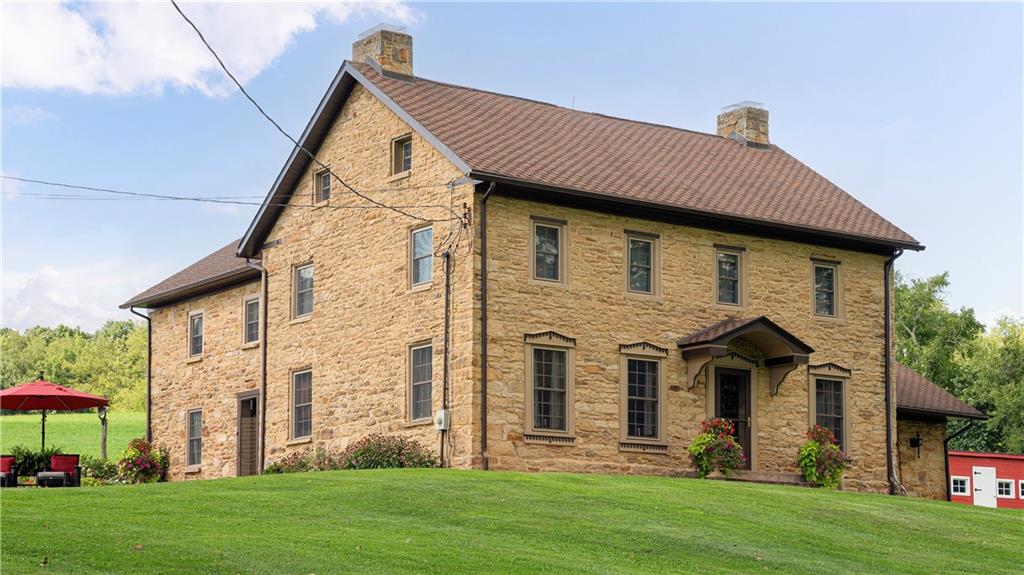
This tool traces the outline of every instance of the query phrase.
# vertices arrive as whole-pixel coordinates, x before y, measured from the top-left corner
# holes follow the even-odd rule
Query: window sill
[[[530,279],[530,283],[537,286],[565,289],[569,287],[567,282],[563,280],[553,280],[539,279],[531,275]]]
[[[721,303],[717,301],[713,303],[713,308],[730,312],[743,311],[747,310],[748,306],[740,304],[733,304]]]
[[[813,319],[831,323],[840,324],[845,323],[845,318],[842,316],[833,316],[823,315],[812,313]]]
[[[411,170],[407,170],[402,172],[394,174],[387,179],[387,182],[391,183],[399,181],[404,179],[410,177],[411,173]]]
[[[245,343],[242,344],[241,349],[245,350],[246,349],[251,349],[258,348],[260,344],[260,343],[257,339],[257,341]]]
[[[661,299],[660,293],[650,293],[626,290],[623,294],[628,298],[633,298],[641,300],[650,301],[656,301]]]
[[[416,292],[427,291],[432,288],[432,281],[427,281],[429,282],[424,282],[419,284],[411,285],[409,292]]]
[[[296,317],[290,320],[289,325],[304,323],[312,320],[313,317],[311,313],[303,316]]]
[[[288,440],[285,445],[290,446],[303,444],[307,444],[312,442],[312,436],[307,436],[309,437],[297,438]]]
[[[202,469],[200,465],[193,465],[189,466],[186,466],[183,472],[186,474],[195,474],[200,473]]]
[[[623,452],[634,452],[660,454],[666,454],[668,450],[667,442],[661,441],[648,441],[636,439],[625,439],[619,441],[619,450]]]
[[[524,443],[531,444],[538,444],[562,446],[574,446],[577,438],[571,434],[566,434],[542,432],[527,432],[523,434]]]
[[[425,426],[433,423],[433,418],[426,418],[424,419],[409,421],[403,423],[403,428],[412,428]]]
[[[186,363],[188,364],[195,363],[202,361],[204,357],[204,354],[199,354],[201,355],[191,356],[186,359]]]

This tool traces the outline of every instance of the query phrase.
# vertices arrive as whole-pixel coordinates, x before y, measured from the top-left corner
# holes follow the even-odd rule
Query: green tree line
[[[23,333],[7,328],[0,330],[0,388],[6,388],[37,379],[39,372],[49,381],[108,398],[112,409],[123,411],[142,411],[145,405],[145,382],[147,334],[145,326],[135,321],[109,321],[93,333],[62,325],[52,328],[39,326],[27,329]]]
[[[1024,319],[1003,317],[987,330],[970,308],[951,309],[945,300],[950,281],[947,272],[925,279],[908,279],[897,273],[895,285],[894,326],[896,359],[988,415],[989,419],[978,423],[951,443],[951,448],[978,451],[1024,453]],[[950,433],[954,432],[966,423],[953,421],[950,425]]]

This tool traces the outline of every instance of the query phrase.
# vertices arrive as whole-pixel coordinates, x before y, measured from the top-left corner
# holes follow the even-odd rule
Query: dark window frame
[[[413,166],[413,156],[412,135],[410,134],[392,140],[391,154],[392,158],[391,175],[396,176],[410,172]]]
[[[847,442],[845,430],[846,421],[845,380],[838,378],[822,376],[814,376],[815,424],[824,426],[835,435],[840,449],[845,451]],[[823,404],[828,410],[822,410]],[[835,412],[838,406],[838,414]]]
[[[186,447],[186,458],[187,466],[192,467],[202,465],[202,452],[203,448],[202,443],[203,436],[202,431],[202,424],[203,414],[202,409],[192,409],[187,412],[186,417],[187,434]],[[194,426],[193,416],[198,416],[198,427]]]
[[[715,247],[715,265],[714,275],[715,281],[715,303],[724,306],[742,307],[744,303],[744,250],[722,247]],[[723,277],[721,261],[724,256],[730,256],[735,258],[735,277]],[[730,282],[733,286],[733,292],[735,296],[735,301],[724,300],[723,295],[727,290],[722,290],[723,282]]]

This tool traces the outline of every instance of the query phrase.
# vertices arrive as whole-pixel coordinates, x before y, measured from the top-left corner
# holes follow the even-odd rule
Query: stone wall
[[[170,449],[170,479],[181,479],[232,476],[236,474],[237,396],[243,392],[259,391],[260,352],[257,346],[243,344],[243,301],[253,296],[259,296],[260,282],[256,281],[184,302],[153,310],[150,316],[153,330],[152,355],[152,430],[154,444]],[[185,474],[187,425],[186,413],[194,409],[203,409],[203,440],[202,463],[200,467]],[[189,358],[188,353],[188,324],[190,313],[203,312],[204,352],[199,358]]]
[[[948,427],[945,422],[930,422],[902,419],[897,421],[897,438],[900,480],[908,495],[942,500],[946,500],[946,477],[944,443]],[[910,447],[910,439],[919,435],[921,440],[920,448]]]
[[[849,454],[856,460],[844,484],[851,489],[886,491],[883,340],[883,256],[706,230],[495,196],[489,201],[490,297],[489,455],[492,468],[676,474],[691,470],[686,450],[702,419],[713,414],[706,378],[691,389],[684,380],[685,365],[675,344],[678,339],[729,316],[766,316],[813,347],[812,364],[833,362],[853,371],[848,383]],[[525,366],[524,335],[548,330],[575,338],[575,443],[552,445],[524,441]],[[642,453],[620,450],[620,345],[643,341],[670,350],[664,362],[667,379],[667,452]],[[753,472],[794,473],[796,453],[810,422],[809,378],[805,368],[789,373],[775,396],[769,393],[765,369],[754,369]],[[568,279],[564,285],[547,284],[531,279],[530,248],[533,215],[568,222]],[[627,229],[660,235],[660,292],[652,297],[625,292],[624,236]],[[714,244],[745,247],[748,304],[739,309],[714,303]],[[817,317],[811,312],[811,256],[841,261],[844,310],[839,319]]]

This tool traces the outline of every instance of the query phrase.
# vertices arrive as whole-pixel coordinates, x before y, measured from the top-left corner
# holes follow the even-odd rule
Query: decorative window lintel
[[[576,347],[576,339],[551,330],[547,331],[524,335],[524,342],[539,345],[551,345],[563,347]]]

